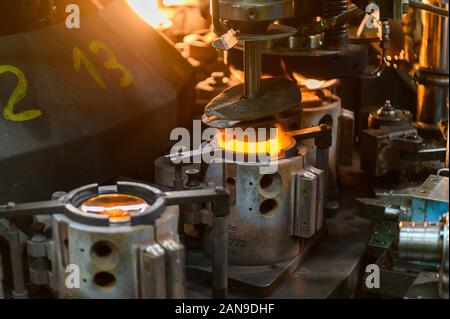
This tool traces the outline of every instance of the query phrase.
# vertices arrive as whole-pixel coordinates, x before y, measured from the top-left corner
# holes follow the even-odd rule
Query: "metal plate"
[[[361,260],[364,252],[370,226],[368,222],[356,217],[352,219],[345,218],[343,213],[328,221],[328,236],[316,247],[312,250],[301,264],[290,277],[286,278],[283,283],[267,298],[304,299],[347,298],[352,296],[357,286]],[[188,277],[187,298],[209,298],[209,287],[210,281],[204,278],[196,277]],[[231,289],[229,298],[247,298],[250,296]]]
[[[295,83],[285,78],[278,77],[272,78],[262,79],[262,96],[254,99],[243,99],[244,84],[240,84],[232,87],[224,91],[214,99],[206,106],[203,122],[209,126],[221,128],[233,126],[241,122],[256,120],[271,116],[275,114],[283,112],[299,106],[301,101],[301,95],[300,91]]]

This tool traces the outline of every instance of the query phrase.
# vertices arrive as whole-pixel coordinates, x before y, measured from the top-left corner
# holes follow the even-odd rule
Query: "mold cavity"
[[[273,175],[265,175],[261,178],[260,183],[261,188],[265,189],[270,187],[272,185],[273,181]]]
[[[260,206],[260,213],[265,216],[270,216],[274,213],[276,208],[277,208],[277,203],[275,200],[271,199],[266,199],[268,200],[263,201],[261,205]]]
[[[280,192],[281,186],[281,177],[279,174],[275,173],[276,174],[267,174],[262,176],[260,180],[259,187],[260,185],[260,192],[263,196],[268,197],[273,197],[277,196]]]
[[[103,258],[109,257],[113,252],[113,244],[110,243],[106,241],[97,241],[92,247],[92,254],[93,254],[98,257]]]
[[[116,281],[116,279],[114,275],[108,272],[98,272],[94,277],[94,283],[98,286],[104,288],[110,288],[115,285]]]
[[[228,177],[226,181],[227,185],[231,186],[235,186],[236,182],[236,181],[235,177]]]

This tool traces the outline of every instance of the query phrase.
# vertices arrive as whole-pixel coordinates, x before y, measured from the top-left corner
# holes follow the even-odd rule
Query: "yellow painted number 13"
[[[123,74],[119,82],[119,86],[122,88],[126,88],[130,86],[133,82],[133,77],[130,71],[124,66],[119,62],[116,56],[112,50],[104,43],[100,41],[92,41],[89,46],[89,48],[92,53],[97,54],[102,50],[106,53],[107,59],[103,66],[108,70],[118,70]],[[76,71],[80,71],[82,64],[84,66],[96,82],[101,88],[106,89],[107,87],[105,82],[99,72],[93,64],[79,48],[75,46],[73,52],[74,67]]]

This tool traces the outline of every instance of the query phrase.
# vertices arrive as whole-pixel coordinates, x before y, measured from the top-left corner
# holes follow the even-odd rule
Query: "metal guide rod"
[[[244,41],[244,74],[245,78],[244,85],[244,95],[246,99],[256,98],[261,96],[261,77],[262,73],[261,66],[261,46],[259,41]]]
[[[213,205],[212,214],[213,212],[213,245],[212,268],[213,298],[219,298],[223,299],[227,297],[228,289],[228,244],[227,217],[230,211],[229,202],[229,195],[225,189],[220,186],[215,189],[194,190],[171,192],[162,193],[162,196],[165,200],[167,205],[179,205],[197,203],[211,202]]]
[[[2,261],[2,257],[0,253],[0,299],[4,299],[3,281],[3,274]]]
[[[22,250],[20,244],[20,235],[16,225],[14,221],[10,221],[10,228],[8,232],[8,238],[10,253],[13,282],[14,289],[13,294],[14,299],[28,299],[28,294],[25,284],[25,279],[24,268],[22,258]]]

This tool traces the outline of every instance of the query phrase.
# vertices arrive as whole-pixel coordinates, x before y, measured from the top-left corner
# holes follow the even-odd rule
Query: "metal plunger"
[[[261,47],[259,41],[244,41],[244,74],[245,78],[244,85],[244,97],[247,99],[257,98],[261,96],[261,77],[262,73],[261,68]]]

